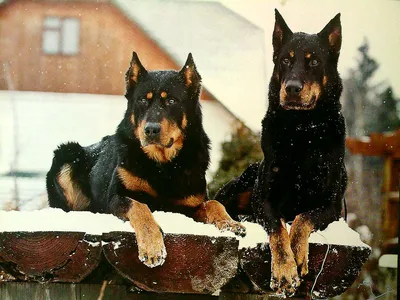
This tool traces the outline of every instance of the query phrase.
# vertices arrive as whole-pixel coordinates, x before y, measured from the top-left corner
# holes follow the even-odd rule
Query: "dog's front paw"
[[[246,228],[239,222],[232,220],[222,220],[215,223],[215,224],[218,229],[222,231],[230,231],[234,233],[234,234],[242,237],[246,236]]]
[[[151,268],[163,265],[165,261],[167,254],[162,235],[161,236],[161,232],[159,237],[155,238],[148,237],[146,240],[138,245],[139,255],[139,260],[145,264],[146,266]]]
[[[276,262],[273,258],[272,263],[272,272],[270,286],[272,290],[277,292],[277,294],[283,297],[289,297],[293,296],[297,288],[300,284],[300,279],[297,272],[297,268],[296,263],[293,258],[290,258],[285,261]]]
[[[308,274],[308,256],[309,246],[308,241],[307,239],[303,239],[296,242],[298,243],[292,243],[292,248],[294,255],[295,260],[297,264],[298,271],[300,272],[300,276],[302,277]]]

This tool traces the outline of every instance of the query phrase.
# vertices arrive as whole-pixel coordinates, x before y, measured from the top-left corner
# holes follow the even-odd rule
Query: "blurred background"
[[[203,78],[202,102],[205,129],[212,141],[211,166],[207,175],[211,197],[221,185],[240,173],[251,162],[262,159],[262,153],[258,144],[262,118],[267,108],[267,89],[272,70],[272,35],[275,7],[279,10],[292,30],[313,33],[319,32],[337,13],[341,13],[343,40],[339,66],[344,85],[342,97],[343,110],[346,117],[348,134],[346,164],[349,175],[349,184],[346,196],[349,226],[359,232],[363,240],[374,248],[359,280],[341,299],[371,299],[382,295],[383,299],[396,299],[397,286],[393,271],[397,272],[391,256],[387,264],[387,255],[398,253],[398,243],[400,148],[400,54],[400,1],[381,0],[325,1],[303,1],[297,0],[275,1],[237,1],[77,0],[66,1],[46,0],[40,1],[0,0],[0,210],[31,210],[46,207],[45,175],[51,164],[53,151],[61,142],[76,141],[84,145],[95,143],[105,135],[113,133],[123,116],[126,105],[124,94],[124,75],[134,50],[147,69],[180,69],[184,63],[188,53],[192,52],[199,72]]]

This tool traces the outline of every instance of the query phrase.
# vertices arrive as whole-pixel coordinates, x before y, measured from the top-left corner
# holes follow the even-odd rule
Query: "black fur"
[[[324,228],[330,223],[340,217],[347,178],[344,162],[345,144],[345,124],[339,100],[342,90],[342,84],[337,68],[341,39],[340,15],[336,16],[319,34],[292,33],[277,11],[274,35],[274,70],[269,87],[269,106],[262,123],[262,137],[261,142],[264,158],[259,167],[250,166],[243,174],[226,185],[218,193],[216,198],[228,208],[228,212],[234,217],[243,212],[234,207],[231,203],[237,201],[237,195],[252,188],[252,192],[250,201],[253,215],[259,223],[263,225],[269,233],[280,227],[280,217],[290,222],[298,215],[303,213],[312,221],[315,230]],[[286,84],[293,79],[303,85],[311,81],[322,89],[314,107],[309,108],[297,97],[281,99],[281,85]],[[307,60],[308,53],[312,56]]]
[[[190,54],[184,68],[180,71],[158,71],[148,72],[143,68],[134,52],[131,64],[126,76],[127,86],[127,108],[124,118],[119,125],[114,135],[104,137],[99,143],[87,147],[83,147],[76,143],[69,143],[61,145],[55,152],[52,166],[47,175],[47,187],[50,206],[62,208],[67,211],[72,208],[68,205],[62,189],[57,179],[61,169],[66,164],[70,164],[72,171],[71,176],[74,183],[90,201],[90,205],[84,209],[94,212],[112,213],[118,216],[123,216],[129,208],[130,201],[128,197],[147,204],[151,210],[161,210],[182,212],[190,215],[193,209],[174,205],[172,201],[193,195],[206,193],[206,185],[205,174],[209,164],[209,139],[203,129],[201,109],[199,99],[201,78],[197,71]],[[135,132],[142,122],[158,122],[163,119],[177,125],[183,133],[183,146],[170,161],[162,162],[153,159],[144,153],[141,142]],[[147,181],[157,194],[156,198],[144,192],[130,191],[122,183],[117,171],[117,167],[122,167],[134,175]],[[188,68],[192,72],[187,75],[191,81],[188,85],[184,70]],[[159,96],[162,91],[167,91],[168,96],[165,100]],[[150,90],[154,94],[151,100],[146,99],[146,95]],[[181,124],[185,115],[187,119],[187,124],[184,129]],[[133,113],[134,121],[130,120]]]

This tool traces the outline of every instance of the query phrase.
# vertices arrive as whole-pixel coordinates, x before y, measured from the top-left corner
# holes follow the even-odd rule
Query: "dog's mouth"
[[[153,140],[155,139],[149,140],[145,140],[141,141],[141,146],[144,147],[148,146],[153,145],[160,148],[168,149],[172,147],[174,143],[174,139],[172,138],[170,138],[168,142],[169,143],[164,144],[162,143],[158,140]]]
[[[288,110],[310,110],[315,108],[316,104],[316,97],[312,96],[310,100],[306,102],[302,101],[303,100],[299,97],[295,97],[297,98],[292,97],[283,101],[281,101],[281,105],[283,109]]]

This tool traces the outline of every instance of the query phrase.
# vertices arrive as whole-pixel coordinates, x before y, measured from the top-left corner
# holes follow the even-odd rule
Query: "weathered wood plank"
[[[232,278],[236,274],[238,265],[238,242],[235,238],[221,237],[216,238],[204,236],[181,234],[183,235],[169,234],[165,235],[164,240],[167,252],[167,257],[165,263],[161,266],[153,268],[149,268],[139,261],[138,256],[138,252],[135,235],[127,232],[116,232],[103,234],[103,240],[109,243],[103,246],[103,251],[108,261],[125,277],[129,279],[145,291],[164,292],[189,293],[204,293],[211,294],[218,290]]]
[[[58,300],[62,299],[75,300],[97,300],[100,294],[101,286],[100,284],[75,284],[47,283],[43,284],[23,282],[15,282],[11,283],[6,283],[0,284],[0,299],[5,300]],[[121,300],[128,299],[127,296],[126,287],[117,285],[107,285],[102,300]]]

